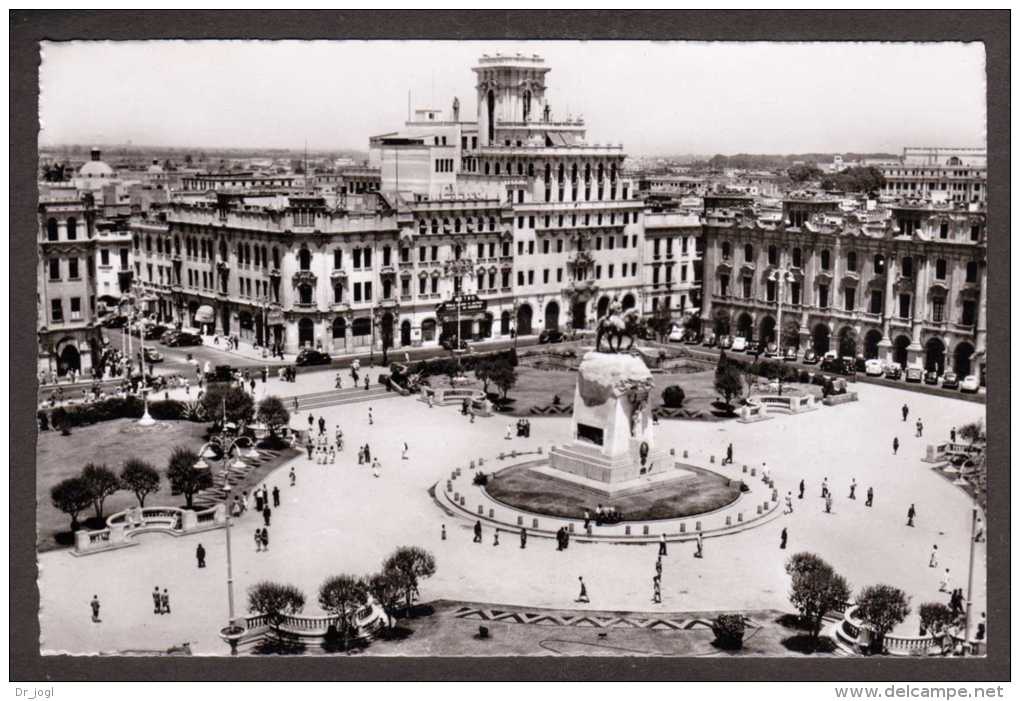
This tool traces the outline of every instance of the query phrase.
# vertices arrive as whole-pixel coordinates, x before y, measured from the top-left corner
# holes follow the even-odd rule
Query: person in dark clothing
[[[272,491],[273,507],[279,507],[280,503],[280,491],[277,485],[273,487],[275,488]]]
[[[268,528],[264,528],[266,529],[262,529],[261,536],[261,540],[264,551],[268,551],[269,543],[269,532]]]
[[[153,590],[152,596],[154,608],[154,614],[158,615],[162,612],[161,609],[161,599],[158,585]]]
[[[263,501],[262,493],[260,490],[256,490],[254,495],[256,502],[256,511],[261,512],[266,505]]]
[[[729,443],[726,449],[726,456],[724,460],[723,464],[732,464],[733,460],[733,444]]]
[[[198,544],[196,550],[197,568],[205,568],[205,558],[206,552],[202,544]]]
[[[787,529],[784,527],[781,532],[780,541],[780,549],[786,549],[787,543],[788,534],[787,533]]]
[[[896,455],[898,450],[899,444],[898,437],[894,437],[893,442],[893,451],[894,455]]]
[[[271,516],[271,510],[268,504],[266,504],[262,511],[262,516],[263,514],[265,526],[270,526]]]
[[[907,514],[907,526],[913,527],[914,525],[913,521],[916,515],[915,505],[912,503],[909,508]]]
[[[482,543],[482,528],[480,520],[476,520],[474,527],[474,536],[473,543]]]
[[[306,448],[308,457],[308,459],[312,459],[313,455],[314,445],[309,434],[306,444]]]
[[[901,411],[902,413],[902,418],[903,422],[906,422],[909,413],[909,409],[907,405],[905,404],[904,404]]]
[[[371,456],[370,449],[368,444],[366,444],[364,449],[365,451],[365,459],[366,463],[370,463],[371,461]]]
[[[803,499],[805,490],[805,483],[803,479],[801,479],[799,486],[799,493],[798,497],[799,499]]]
[[[527,539],[527,533],[526,529],[522,527],[520,530],[520,548],[525,550]]]
[[[320,416],[318,420],[319,431],[320,435],[325,434],[326,422],[324,418]]]
[[[873,499],[874,493],[872,487],[868,487],[867,494],[865,504],[866,507],[872,507],[873,503]]]
[[[100,609],[100,602],[97,595],[94,595],[90,603],[92,614],[92,622],[96,623],[101,622],[99,617]]]

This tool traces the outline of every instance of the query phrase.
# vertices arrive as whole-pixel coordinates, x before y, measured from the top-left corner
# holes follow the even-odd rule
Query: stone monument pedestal
[[[653,424],[649,396],[653,386],[652,375],[641,359],[632,355],[588,352],[580,364],[573,408],[572,426],[573,442],[552,448],[549,461],[551,469],[546,474],[581,484],[607,494],[633,490],[651,481],[657,482],[671,477],[662,473],[674,471],[675,465],[667,450],[656,449],[652,428]],[[676,478],[689,475],[688,471],[675,471]]]

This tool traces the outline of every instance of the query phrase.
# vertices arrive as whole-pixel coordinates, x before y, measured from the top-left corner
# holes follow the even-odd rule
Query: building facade
[[[886,181],[881,194],[890,198],[910,198],[945,201],[960,205],[971,203],[984,204],[987,200],[987,158],[985,149],[925,147],[919,148],[907,147],[904,151],[901,162],[892,164],[884,164],[879,167]]]

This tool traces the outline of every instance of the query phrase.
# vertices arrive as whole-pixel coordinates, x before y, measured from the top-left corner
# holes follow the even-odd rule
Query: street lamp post
[[[782,320],[784,292],[786,283],[793,282],[795,279],[790,270],[777,268],[769,274],[768,279],[776,283],[777,314],[776,329],[776,337],[777,347],[780,353],[783,353],[782,342]]]
[[[229,504],[229,499],[232,488],[226,478],[225,472],[224,485],[225,499],[227,504],[225,524],[226,532],[227,579],[228,607],[228,625],[232,625],[235,618],[235,610],[232,567],[231,530],[232,525]],[[236,646],[232,650],[232,654],[236,654]]]
[[[967,591],[966,597],[965,618],[963,633],[963,641],[962,650],[966,653],[969,636],[971,617],[975,551],[976,526],[978,511],[977,503],[975,502],[972,507],[972,520],[970,538]]]

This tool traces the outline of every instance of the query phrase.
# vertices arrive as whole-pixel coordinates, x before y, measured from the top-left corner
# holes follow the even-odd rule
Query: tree
[[[882,645],[879,641],[897,625],[903,621],[910,614],[909,598],[903,591],[890,585],[879,584],[865,587],[861,590],[857,598],[856,614],[863,621],[871,626],[875,634],[875,644]]]
[[[95,511],[96,519],[102,519],[104,502],[106,498],[121,489],[121,484],[116,474],[104,464],[98,465],[89,462],[82,470],[81,476],[88,488]]]
[[[305,602],[305,596],[296,586],[266,581],[262,581],[248,588],[248,608],[249,612],[265,615],[270,626],[278,632],[285,616],[297,614],[303,610]]]
[[[475,378],[483,383],[483,392],[488,396],[489,389],[489,385],[493,380],[492,373],[496,363],[492,358],[484,357],[477,360],[474,370]]]
[[[413,598],[418,592],[418,583],[420,579],[432,576],[436,570],[435,559],[431,553],[417,546],[405,546],[397,549],[386,559],[383,565],[383,572],[393,579],[393,583],[403,594],[406,612],[410,611]]]
[[[213,481],[210,469],[196,469],[195,465],[199,458],[198,454],[189,448],[178,446],[173,449],[169,461],[167,471],[167,477],[174,492],[183,494],[186,501],[186,508],[191,509],[193,496],[197,492],[212,486]]]
[[[275,435],[279,429],[288,425],[290,419],[290,415],[283,401],[279,398],[275,396],[267,396],[259,402],[257,416],[258,420],[265,424],[269,430],[271,435]]]
[[[838,190],[846,192],[878,192],[885,184],[885,177],[879,169],[872,166],[866,167],[851,167],[822,179],[821,186],[823,190]]]
[[[790,601],[797,608],[805,622],[809,625],[812,638],[817,639],[821,629],[823,616],[830,610],[840,607],[849,599],[850,591],[845,579],[834,571],[830,565],[816,555],[806,552],[801,552],[790,557],[786,564],[786,571],[791,577]]]
[[[138,500],[139,506],[144,507],[145,499],[149,494],[158,491],[161,478],[157,470],[149,463],[142,460],[133,458],[126,461],[119,476],[123,488],[133,492]]]
[[[63,480],[51,488],[50,495],[53,506],[62,512],[69,515],[71,519],[70,527],[73,532],[78,529],[78,514],[93,503],[92,496],[88,486],[84,479],[78,475]]]
[[[491,380],[501,392],[503,401],[506,401],[509,390],[516,384],[517,378],[517,373],[511,364],[502,359],[495,362],[491,372]]]
[[[657,336],[659,342],[663,342],[664,338],[669,334],[675,324],[671,317],[669,309],[663,306],[657,308],[653,314],[647,318],[646,323],[649,330]]]
[[[254,414],[254,402],[251,396],[241,388],[225,383],[209,383],[200,403],[206,416],[217,422],[221,421],[225,413],[228,422],[249,422]]]
[[[350,632],[353,625],[353,620],[359,608],[363,606],[368,602],[369,588],[364,579],[352,575],[345,574],[330,577],[320,586],[318,600],[320,607],[325,611],[337,617],[337,622],[345,651],[348,647]]]
[[[952,620],[952,611],[944,604],[940,602],[929,602],[921,605],[918,610],[921,628],[921,635],[928,633],[934,634]]]
[[[958,437],[973,445],[979,442],[985,442],[986,436],[984,422],[980,420],[975,422],[969,423],[961,426],[958,432]]]
[[[682,388],[677,385],[670,385],[663,390],[662,395],[663,405],[669,408],[681,408],[685,399],[685,394]]]
[[[402,591],[393,573],[383,571],[373,574],[368,578],[367,583],[370,594],[383,609],[387,617],[387,626],[392,628],[392,611],[396,609],[401,597]]]
[[[795,165],[787,169],[787,174],[793,182],[801,183],[820,178],[823,174],[820,169],[813,165],[799,164],[801,165]]]
[[[724,352],[720,354],[715,374],[714,388],[723,398],[729,410],[732,411],[732,398],[739,396],[743,389],[743,382],[740,368],[730,362]]]

